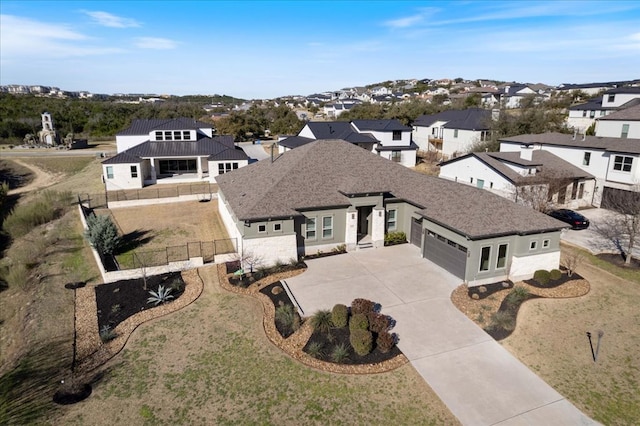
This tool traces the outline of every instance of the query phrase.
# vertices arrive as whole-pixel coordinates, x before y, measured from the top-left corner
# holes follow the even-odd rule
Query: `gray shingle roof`
[[[342,121],[333,121],[331,122],[309,122],[307,125],[314,135],[316,140],[323,139],[342,139],[354,143],[374,143],[379,142],[372,135],[359,133],[352,127],[351,123]]]
[[[514,203],[487,191],[419,173],[341,140],[319,140],[287,152],[273,161],[262,161],[216,178],[222,193],[239,220],[256,220],[268,218],[298,216],[304,209],[315,209],[351,205],[346,194],[387,193],[417,206],[415,211],[431,220],[472,239],[496,235],[523,234],[562,229],[564,224],[550,217]]]
[[[278,142],[278,145],[288,148],[293,149],[314,141],[314,139],[298,136],[290,136]]]
[[[419,126],[428,127],[438,121],[445,121],[446,123],[443,127],[451,129],[472,130],[489,130],[491,126],[491,111],[479,108],[472,108],[464,110],[446,110],[436,114],[428,115],[423,115],[417,118],[413,123],[414,126]]]
[[[146,135],[155,130],[188,130],[204,128],[213,128],[214,125],[191,119],[185,118],[177,118],[175,119],[137,119],[133,120],[130,127],[118,133],[119,136],[134,135]]]
[[[410,131],[413,129],[411,127],[403,125],[399,120],[395,119],[389,119],[387,120],[353,120],[352,123],[361,131],[381,131],[385,132],[396,131]]]
[[[626,139],[606,137],[586,136],[583,141],[583,136],[579,135],[574,138],[574,134],[566,134],[552,132],[540,134],[528,134],[502,138],[501,137],[500,142],[508,142],[524,144],[542,144],[580,148],[626,153],[640,154],[640,140],[636,139]]]
[[[236,160],[248,160],[247,156],[242,149],[235,146],[232,136],[225,135],[212,138],[203,136],[195,141],[147,141],[133,147],[103,162],[105,164],[130,163],[139,163],[143,158],[160,157],[184,157],[207,156],[209,160],[217,161]]]
[[[626,103],[625,105],[633,103],[634,105],[621,109],[606,116],[598,118],[598,120],[606,121],[611,120],[639,121],[640,121],[640,99],[635,99],[631,101]]]

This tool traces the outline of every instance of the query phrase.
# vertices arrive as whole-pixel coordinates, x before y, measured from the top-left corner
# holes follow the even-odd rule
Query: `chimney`
[[[525,160],[532,161],[533,147],[532,145],[521,145],[520,156],[521,159]]]

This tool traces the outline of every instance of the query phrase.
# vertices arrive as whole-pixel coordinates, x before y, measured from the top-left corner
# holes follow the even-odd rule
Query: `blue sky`
[[[0,1],[0,84],[43,84],[70,90],[86,90],[96,93],[225,94],[248,99],[308,94],[395,79],[424,78],[489,78],[510,81],[553,84],[621,80],[640,78],[640,1],[520,1],[508,2],[486,1],[427,2],[405,1],[289,1],[285,2],[131,1]]]

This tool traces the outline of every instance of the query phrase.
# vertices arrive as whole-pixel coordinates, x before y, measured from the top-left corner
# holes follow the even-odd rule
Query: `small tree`
[[[572,277],[573,274],[576,270],[584,261],[584,256],[581,252],[577,250],[571,251],[566,251],[562,253],[561,263],[567,270],[568,277]]]
[[[635,185],[632,191],[618,190],[613,190],[605,194],[606,198],[601,201],[616,213],[608,217],[606,222],[595,227],[596,231],[610,240],[621,253],[625,260],[625,265],[630,265],[633,250],[640,231],[640,192],[638,185]]]
[[[95,249],[102,255],[108,255],[113,254],[120,245],[121,241],[117,228],[109,216],[103,215],[92,215],[87,218],[88,228],[86,232],[86,236]]]

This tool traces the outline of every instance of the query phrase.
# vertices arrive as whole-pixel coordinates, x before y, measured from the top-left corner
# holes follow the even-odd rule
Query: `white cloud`
[[[423,21],[424,17],[420,14],[411,16],[387,21],[383,25],[394,28],[405,28],[413,26]]]
[[[146,49],[166,50],[175,49],[179,43],[173,40],[163,38],[151,37],[141,37],[136,39],[135,40],[135,46],[139,48]]]
[[[91,17],[93,21],[99,25],[107,27],[116,28],[141,27],[141,24],[134,19],[117,16],[107,12],[101,11],[81,11],[90,17]]]
[[[12,15],[0,15],[0,50],[3,60],[8,60],[20,57],[33,58],[35,53],[40,58],[63,58],[105,54],[122,52],[123,49],[95,45],[92,38],[72,29],[70,25],[44,22]]]

